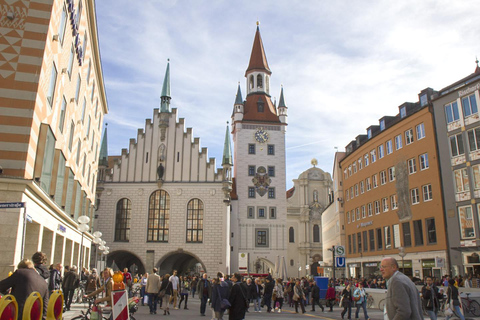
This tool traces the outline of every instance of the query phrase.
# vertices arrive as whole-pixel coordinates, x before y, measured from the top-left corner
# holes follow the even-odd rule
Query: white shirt
[[[179,278],[177,276],[171,275],[173,276],[170,276],[169,280],[172,284],[173,291],[174,290],[178,290]]]

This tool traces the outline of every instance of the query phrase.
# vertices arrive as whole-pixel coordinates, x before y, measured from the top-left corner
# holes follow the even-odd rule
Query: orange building
[[[343,197],[345,216],[346,252],[347,276],[357,277],[361,276],[370,277],[379,274],[379,266],[383,257],[391,256],[396,258],[405,274],[421,278],[427,275],[441,276],[446,269],[446,242],[441,188],[431,104],[429,100],[415,103],[404,103],[399,108],[399,114],[394,117],[386,116],[380,119],[379,126],[372,126],[367,129],[367,135],[360,135],[346,147],[346,154],[340,163],[343,174]],[[429,87],[420,94],[432,91]]]
[[[47,254],[49,263],[59,262],[68,265],[88,262],[91,235],[87,232],[83,235],[78,229],[77,218],[82,215],[93,217],[97,168],[103,117],[108,111],[100,59],[94,0],[64,0],[46,1],[34,0],[29,1],[10,1],[2,6],[2,16],[0,20],[0,179],[0,239],[3,245],[0,251],[0,277],[7,274],[23,256],[28,257],[40,250]],[[26,209],[10,208],[6,203],[24,203]]]

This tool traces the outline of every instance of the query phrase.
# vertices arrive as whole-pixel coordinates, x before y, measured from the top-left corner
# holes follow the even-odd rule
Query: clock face
[[[255,138],[258,142],[263,143],[267,142],[268,140],[268,134],[265,130],[261,129],[258,129],[255,134]]]

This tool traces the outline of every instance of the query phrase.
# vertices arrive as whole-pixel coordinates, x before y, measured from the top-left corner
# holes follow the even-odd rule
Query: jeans
[[[427,313],[431,320],[437,320],[437,314],[438,310],[426,310]]]
[[[363,308],[365,320],[369,319],[367,312],[366,302],[365,298],[362,303],[358,304],[358,302],[356,306],[355,318],[358,319],[359,315],[360,308]]]
[[[256,298],[254,298],[252,299],[254,303],[254,311],[260,311],[261,309],[260,305],[261,303],[261,297],[259,296]]]
[[[65,289],[65,304],[66,308],[70,309],[70,306],[72,302],[73,296],[75,289]]]
[[[143,299],[145,295],[145,291],[146,287],[144,286],[142,286],[140,292],[142,307],[144,304],[144,299]]]
[[[455,315],[462,320],[465,320],[465,318],[461,312],[460,307],[461,306],[455,306],[451,305],[452,310],[453,310]],[[446,320],[448,320],[451,318],[448,316],[447,315]]]
[[[155,293],[148,293],[148,303],[150,310],[150,312],[156,312],[157,308],[157,294]]]
[[[209,299],[208,295],[202,295],[200,308],[200,312],[203,316],[204,315],[206,310],[207,300]]]

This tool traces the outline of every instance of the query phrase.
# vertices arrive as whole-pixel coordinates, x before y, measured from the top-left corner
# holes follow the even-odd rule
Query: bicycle
[[[380,311],[384,311],[385,309],[384,310],[385,306],[385,298],[383,298],[383,300],[382,298],[378,304],[378,308]]]
[[[87,281],[85,280],[81,280],[83,281],[80,281],[79,285],[74,291],[74,293],[72,299],[72,303],[76,303],[85,302],[84,296],[85,294],[86,283]]]
[[[371,308],[373,307],[375,302],[373,297],[371,297],[373,296],[369,294],[368,296],[367,294],[367,308]]]
[[[74,317],[70,320],[90,320],[93,307],[97,305],[94,302],[95,299],[94,298],[90,298],[88,299],[87,300],[88,304],[88,308],[87,311],[85,311],[81,310],[81,315]],[[110,316],[106,317],[102,315],[102,319],[105,320],[109,320],[110,318]]]
[[[462,304],[465,315],[467,315],[467,312],[472,315],[476,317],[480,316],[480,304],[475,300],[469,298],[470,293],[466,293],[467,298],[462,298]]]

